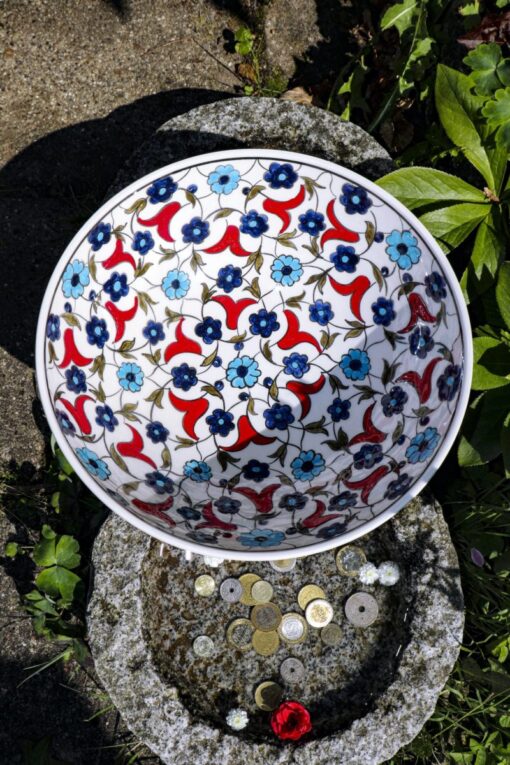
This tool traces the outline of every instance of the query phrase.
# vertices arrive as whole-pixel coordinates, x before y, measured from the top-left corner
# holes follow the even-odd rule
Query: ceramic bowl
[[[466,408],[472,367],[471,334],[466,307],[456,277],[436,242],[414,216],[394,198],[364,178],[331,162],[300,154],[266,150],[236,150],[199,156],[167,166],[133,183],[102,206],[74,237],[57,265],[43,301],[37,336],[37,382],[46,415],[61,449],[82,480],[104,503],[131,523],[163,541],[190,551],[235,559],[274,559],[312,554],[353,540],[390,518],[424,487],[451,448]]]

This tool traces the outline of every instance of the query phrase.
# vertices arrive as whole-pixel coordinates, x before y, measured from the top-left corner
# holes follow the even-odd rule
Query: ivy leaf
[[[477,337],[473,339],[474,361],[472,384],[473,390],[484,390],[502,387],[510,384],[510,348],[504,343],[495,338],[489,337]]]
[[[461,203],[426,213],[420,217],[421,222],[425,225],[432,235],[438,239],[447,253],[462,243],[469,235],[487,216],[490,212],[490,205],[483,205],[468,203]]]
[[[475,90],[478,94],[485,95],[489,95],[501,87],[510,85],[510,61],[507,59],[503,59],[500,46],[495,43],[482,44],[469,52],[467,56],[463,59],[463,63],[472,70],[471,79],[475,85]]]
[[[376,182],[379,186],[389,192],[410,209],[415,209],[436,203],[455,202],[478,202],[482,203],[486,201],[483,191],[457,177],[436,169],[421,167],[411,167],[400,169],[388,174]]]
[[[502,317],[507,327],[510,329],[510,262],[504,262],[499,271],[495,294],[498,307]]]
[[[482,114],[487,118],[489,128],[494,129],[498,129],[496,135],[496,142],[510,150],[510,87],[497,90],[494,95],[494,99],[488,101],[482,110]]]
[[[486,181],[490,188],[495,188],[494,178],[487,153],[482,144],[480,135],[475,124],[479,112],[485,101],[484,97],[473,95],[470,91],[471,83],[469,77],[444,65],[440,64],[437,68],[435,87],[435,100],[442,126],[450,139],[464,154]]]

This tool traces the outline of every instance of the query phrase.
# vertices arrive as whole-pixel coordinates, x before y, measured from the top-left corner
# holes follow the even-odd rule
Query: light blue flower
[[[312,450],[301,451],[298,457],[293,460],[291,464],[291,468],[294,476],[297,480],[310,480],[313,478],[318,476],[325,468],[325,460],[321,455]]]
[[[368,373],[371,367],[370,360],[366,352],[358,349],[352,349],[342,356],[342,357],[339,365],[346,377],[352,380],[363,380]]]
[[[83,447],[76,450],[76,454],[82,464],[91,475],[102,480],[106,480],[110,475],[110,471],[106,463],[101,459],[100,459],[96,453],[86,447]]]
[[[211,468],[204,461],[190,460],[184,464],[184,475],[192,480],[196,482],[202,482],[210,480],[212,473]]]
[[[417,434],[411,441],[409,446],[406,450],[406,456],[409,462],[413,464],[426,461],[434,452],[440,440],[440,435],[435,427],[427,427],[425,431]]]
[[[386,249],[391,261],[396,263],[403,270],[409,269],[420,260],[421,252],[417,245],[417,239],[410,231],[406,230],[401,232],[397,230],[393,230],[386,238],[387,245]]]
[[[258,362],[248,356],[242,356],[230,362],[227,369],[227,379],[231,384],[235,388],[252,387],[256,383],[261,373]]]
[[[85,263],[79,260],[75,260],[68,264],[63,274],[62,289],[63,293],[66,298],[78,298],[83,294],[85,286],[90,282],[89,270]]]
[[[137,364],[125,362],[116,373],[122,388],[127,391],[136,392],[140,390],[143,384],[144,379],[144,375],[141,369]]]
[[[162,284],[162,288],[166,296],[170,299],[180,299],[186,295],[190,286],[190,280],[188,276],[185,272],[174,269],[168,272],[164,278]]]
[[[281,284],[284,286],[290,286],[298,281],[303,273],[302,263],[296,258],[288,255],[284,255],[276,258],[271,267],[272,275],[272,279],[276,282]]]
[[[248,547],[262,547],[264,548],[274,546],[280,544],[285,538],[285,534],[280,531],[274,531],[267,529],[254,529],[249,532],[244,533],[239,535],[239,540],[242,545]]]
[[[235,170],[232,165],[221,165],[209,174],[207,181],[212,191],[218,194],[229,194],[237,188],[239,184],[240,175],[239,171]]]

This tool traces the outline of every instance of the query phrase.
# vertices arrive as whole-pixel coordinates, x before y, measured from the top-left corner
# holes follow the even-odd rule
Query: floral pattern
[[[74,452],[78,464],[128,512],[174,538],[234,551],[282,551],[337,539],[408,499],[448,431],[463,384],[463,341],[456,300],[440,259],[415,230],[411,214],[403,216],[340,167],[336,173],[311,159],[305,163],[233,152],[229,159],[173,167],[127,191],[124,200],[90,225],[64,264],[44,322],[47,385],[53,400],[55,426]]]

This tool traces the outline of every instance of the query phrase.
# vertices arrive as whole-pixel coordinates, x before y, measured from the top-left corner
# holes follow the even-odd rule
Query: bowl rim
[[[238,148],[205,153],[167,164],[137,179],[106,200],[85,222],[73,237],[58,260],[46,288],[39,314],[36,333],[35,356],[36,384],[46,419],[60,449],[82,482],[110,509],[132,525],[163,543],[200,555],[225,560],[252,561],[292,559],[326,551],[350,543],[375,529],[390,519],[422,491],[445,459],[456,439],[469,401],[473,364],[472,332],[467,308],[459,282],[447,258],[434,238],[414,214],[392,195],[360,174],[333,161],[293,151],[257,148]],[[45,354],[46,324],[54,292],[60,282],[63,269],[91,228],[131,193],[166,174],[174,173],[200,163],[231,161],[245,158],[280,160],[311,165],[336,174],[340,174],[376,195],[405,219],[419,235],[440,263],[455,301],[463,344],[463,371],[460,390],[454,414],[439,448],[417,481],[412,484],[409,490],[379,515],[340,537],[336,537],[293,549],[267,551],[261,548],[254,548],[250,551],[230,550],[181,539],[153,526],[119,504],[87,472],[63,435],[56,419],[46,377]]]

